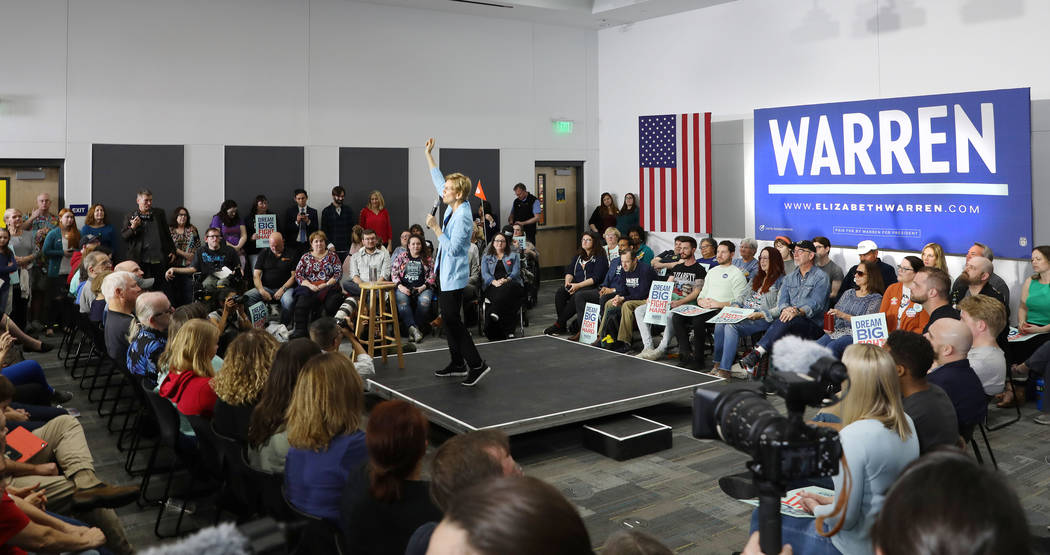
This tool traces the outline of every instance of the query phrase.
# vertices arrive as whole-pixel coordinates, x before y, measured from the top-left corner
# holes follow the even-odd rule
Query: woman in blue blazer
[[[523,301],[525,293],[520,271],[520,260],[518,252],[510,250],[508,243],[509,238],[502,234],[496,234],[481,261],[482,282],[485,296],[486,334],[490,340],[502,340],[512,333],[515,327],[516,317]]]
[[[439,309],[444,324],[451,360],[448,366],[435,372],[436,376],[466,376],[462,384],[466,386],[475,386],[491,369],[480,356],[462,320],[460,313],[464,291],[469,279],[469,254],[470,240],[473,229],[473,220],[468,199],[471,189],[471,183],[468,177],[459,173],[443,176],[432,155],[435,142],[433,137],[426,142],[425,153],[435,187],[442,200],[447,206],[441,226],[433,214],[428,214],[426,224],[438,238],[437,269],[440,278]]]

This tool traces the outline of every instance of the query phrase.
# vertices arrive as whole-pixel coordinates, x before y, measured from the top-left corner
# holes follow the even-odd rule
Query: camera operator
[[[319,344],[325,352],[339,352],[348,356],[352,361],[357,372],[362,376],[367,376],[375,374],[374,364],[372,358],[356,336],[351,330],[353,323],[349,317],[345,317],[341,321],[331,317],[320,317],[310,324],[309,331],[310,339]],[[342,341],[345,337],[351,342],[345,349]]]
[[[791,545],[795,552],[807,554],[858,554],[873,553],[868,531],[881,508],[883,497],[905,466],[919,456],[919,444],[912,421],[903,409],[894,361],[887,351],[871,344],[854,344],[845,350],[842,360],[848,370],[849,388],[842,402],[842,429],[839,434],[842,450],[839,473],[833,478],[835,496],[827,497],[803,492],[802,504],[805,510],[817,517],[815,524],[811,519],[782,516],[783,543]],[[758,510],[753,513],[751,531],[758,530]]]
[[[138,192],[136,199],[137,209],[126,214],[121,230],[121,235],[126,247],[126,256],[140,265],[145,274],[145,278],[159,279],[176,259],[176,249],[167,225],[168,221],[163,210],[152,206],[153,194],[149,189],[143,189]],[[162,281],[158,286],[167,291]]]

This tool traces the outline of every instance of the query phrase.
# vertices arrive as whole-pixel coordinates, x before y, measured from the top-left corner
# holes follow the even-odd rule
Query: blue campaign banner
[[[996,90],[761,109],[754,111],[755,219],[758,239],[772,240],[780,234],[795,240],[823,235],[836,245],[849,246],[869,238],[884,249],[920,251],[927,242],[938,242],[947,253],[963,254],[976,240],[991,246],[998,256],[1026,259],[1031,254],[1032,218],[1030,88]]]

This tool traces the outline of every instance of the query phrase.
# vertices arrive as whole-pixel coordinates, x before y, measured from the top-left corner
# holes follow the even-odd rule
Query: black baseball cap
[[[797,241],[794,245],[795,248],[801,248],[807,250],[811,252],[816,253],[816,249],[814,243],[807,239]]]

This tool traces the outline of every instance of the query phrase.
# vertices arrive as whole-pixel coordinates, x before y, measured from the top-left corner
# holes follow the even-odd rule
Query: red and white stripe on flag
[[[648,231],[709,234],[712,230],[710,112],[673,115],[673,127],[666,124],[672,119],[667,116],[644,116],[639,118],[640,138],[639,198],[641,209],[640,220],[642,227]],[[670,155],[672,132],[674,156],[660,156],[659,150],[664,147]],[[665,147],[660,144],[660,135],[667,132]]]

